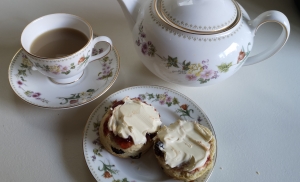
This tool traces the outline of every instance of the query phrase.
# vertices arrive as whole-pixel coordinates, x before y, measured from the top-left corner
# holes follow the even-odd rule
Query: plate
[[[197,121],[211,130],[214,136],[216,136],[213,127],[208,118],[199,106],[185,95],[171,89],[159,86],[136,86],[123,89],[111,95],[100,103],[94,110],[90,116],[84,129],[83,146],[84,155],[87,165],[95,179],[99,182],[125,182],[148,181],[177,181],[164,174],[155,158],[154,153],[151,149],[139,159],[121,159],[110,154],[101,146],[99,138],[99,123],[109,107],[110,107],[113,101],[123,99],[126,95],[132,98],[137,97],[154,106],[160,114],[163,124],[168,125],[180,118],[186,120]],[[204,182],[208,180],[213,169],[211,169],[196,181],[200,182]],[[216,160],[216,155],[215,157],[214,164]]]
[[[77,107],[88,103],[96,99],[106,92],[114,83],[119,73],[120,65],[120,59],[116,49],[114,47],[111,52],[105,57],[90,63],[84,71],[83,75],[79,80],[72,84],[62,85],[56,84],[49,80],[50,79],[37,71],[33,71],[30,66],[22,48],[16,53],[11,62],[9,67],[8,74],[10,84],[14,92],[22,99],[28,103],[42,108],[55,109],[65,109]],[[106,45],[100,43],[95,46],[92,54],[96,54],[102,51]]]

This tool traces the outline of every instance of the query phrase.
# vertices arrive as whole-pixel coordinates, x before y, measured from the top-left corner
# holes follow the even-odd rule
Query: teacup
[[[33,65],[33,70],[37,70],[41,73],[49,78],[53,82],[59,84],[67,84],[75,82],[81,78],[88,63],[101,58],[107,55],[111,51],[112,47],[112,43],[111,39],[105,36],[100,36],[93,39],[93,31],[91,26],[86,21],[79,17],[71,14],[57,13],[59,14],[52,14],[41,17],[33,21],[25,27],[22,33],[21,38],[21,42],[23,49],[27,56],[34,66]],[[32,52],[32,46],[39,36],[46,35],[45,33],[64,29],[69,29],[81,33],[86,36],[87,40],[79,50],[78,50],[66,55],[58,55],[53,57],[40,55]],[[97,42],[106,42],[109,46],[103,52],[97,55],[92,55],[92,50]]]

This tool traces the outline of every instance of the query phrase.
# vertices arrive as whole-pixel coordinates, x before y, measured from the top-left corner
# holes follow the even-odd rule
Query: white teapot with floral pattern
[[[142,61],[149,70],[162,79],[176,84],[193,87],[197,87],[214,84],[231,76],[244,65],[250,65],[269,58],[282,48],[289,36],[290,30],[289,22],[286,16],[280,12],[276,11],[268,11],[261,14],[256,18],[251,21],[245,10],[235,0],[118,0],[132,29],[135,46]],[[253,39],[258,28],[263,24],[269,22],[275,22],[279,24],[283,27],[283,31],[275,43],[267,50],[254,56],[249,57],[253,44]]]

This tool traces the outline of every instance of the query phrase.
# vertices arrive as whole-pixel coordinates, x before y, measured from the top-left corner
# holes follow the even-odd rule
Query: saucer
[[[111,52],[105,57],[90,63],[86,68],[81,78],[77,81],[71,84],[65,85],[54,84],[50,79],[37,71],[33,71],[29,65],[28,67],[28,60],[23,56],[24,52],[22,48],[16,53],[11,62],[8,70],[9,82],[14,92],[22,99],[28,103],[39,107],[51,109],[65,109],[77,107],[88,103],[96,99],[106,92],[114,83],[119,73],[120,65],[120,59],[116,49],[114,47]],[[105,48],[105,44],[98,43],[94,48],[93,53],[95,55],[101,52]]]
[[[196,121],[210,129],[215,137],[216,137],[213,127],[209,119],[201,108],[193,101],[186,96],[174,90],[165,87],[157,86],[136,86],[123,89],[111,95],[102,101],[94,110],[91,114],[85,126],[83,137],[83,147],[84,155],[87,165],[97,182],[109,182],[122,181],[126,182],[141,181],[163,181],[172,182],[177,181],[172,179],[163,172],[157,161],[153,150],[150,150],[138,159],[123,159],[113,156],[104,149],[100,143],[99,132],[100,121],[115,100],[120,100],[127,96],[131,98],[137,97],[146,102],[154,106],[160,114],[163,125],[168,125],[174,122],[179,118],[190,121]],[[213,170],[211,169],[195,181],[200,182],[204,182],[208,180]],[[217,156],[217,148],[213,163],[215,164]]]

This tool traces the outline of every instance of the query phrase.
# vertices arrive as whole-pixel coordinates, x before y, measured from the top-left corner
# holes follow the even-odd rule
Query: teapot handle
[[[274,22],[279,24],[281,25],[283,29],[281,34],[275,43],[269,48],[263,52],[253,56],[249,57],[244,64],[245,66],[254,64],[264,60],[270,57],[280,50],[283,47],[287,40],[289,36],[290,32],[290,25],[288,20],[286,16],[282,13],[278,11],[270,10],[272,11],[267,11],[261,14],[257,17],[255,19],[251,20],[248,22],[249,26],[253,29],[254,34],[255,34],[257,30],[262,24],[270,22]]]

